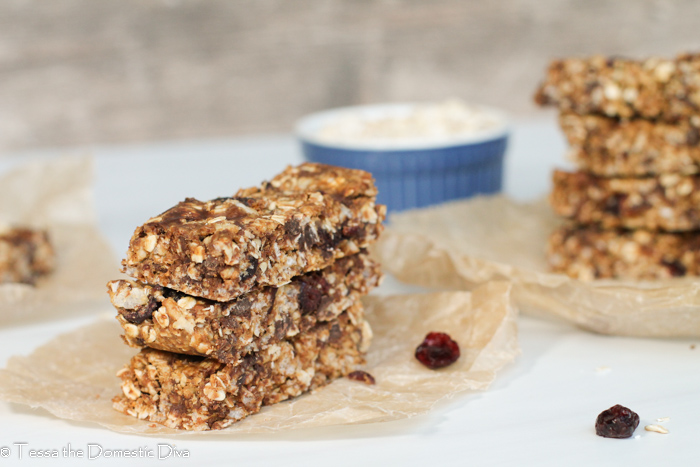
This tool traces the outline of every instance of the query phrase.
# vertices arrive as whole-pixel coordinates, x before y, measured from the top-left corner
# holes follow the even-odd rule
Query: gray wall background
[[[56,146],[221,137],[268,132],[287,132],[301,115],[324,108],[363,103],[441,99],[456,96],[472,102],[499,106],[520,117],[538,112],[530,98],[550,58],[597,53],[643,57],[650,55],[672,56],[683,51],[700,51],[700,3],[696,0],[490,0],[242,0],[238,1],[194,0],[7,0],[0,2],[0,151]]]

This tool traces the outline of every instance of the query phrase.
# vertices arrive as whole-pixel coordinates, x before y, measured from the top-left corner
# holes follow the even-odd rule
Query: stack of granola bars
[[[139,227],[132,237],[123,268],[134,280],[115,280],[107,287],[127,344],[143,348],[118,375],[122,381],[122,394],[113,399],[116,410],[175,428],[191,430],[219,429],[258,411],[261,407],[294,397],[349,373],[362,363],[372,332],[364,317],[360,298],[380,283],[380,269],[364,249],[378,238],[385,215],[385,206],[375,204],[376,189],[369,173],[318,164],[305,164],[285,171],[259,187],[239,190],[235,196],[202,202],[190,198]]]
[[[673,60],[653,58],[641,61],[614,58],[564,59],[552,63],[535,99],[541,105],[554,104],[560,109],[560,124],[571,146],[571,154],[578,167],[576,172],[555,171],[551,203],[556,213],[571,220],[551,235],[548,249],[549,261],[553,269],[583,279],[615,277],[637,279],[651,279],[700,274],[700,117],[700,55],[682,55]]]

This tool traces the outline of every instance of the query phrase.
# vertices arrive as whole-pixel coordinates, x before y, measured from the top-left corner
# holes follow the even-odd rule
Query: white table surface
[[[595,335],[564,324],[521,317],[519,321],[521,356],[502,371],[487,392],[461,395],[424,416],[390,423],[296,431],[271,435],[255,435],[209,440],[189,437],[157,438],[117,434],[95,425],[66,422],[42,410],[0,402],[0,447],[10,448],[10,458],[0,457],[0,465],[121,465],[121,459],[28,459],[28,449],[86,448],[89,443],[111,450],[147,448],[157,453],[159,443],[189,451],[189,459],[129,459],[129,465],[275,465],[296,466],[335,465],[405,465],[428,466],[467,465],[547,465],[558,466],[621,465],[698,465],[700,457],[700,339],[637,339]],[[187,196],[203,199],[232,194],[239,186],[250,186],[279,172],[287,164],[302,161],[293,137],[284,135],[241,139],[38,152],[1,159],[0,170],[33,158],[63,154],[92,152],[96,157],[95,197],[101,229],[121,259],[135,226]],[[563,164],[564,142],[552,119],[516,123],[507,156],[505,191],[519,200],[533,199],[548,193],[551,168]],[[37,324],[0,328],[0,364],[4,364],[12,354],[27,354],[50,338],[94,320],[91,316]],[[619,402],[640,413],[641,423],[632,440],[603,439],[594,434],[594,421],[599,412]],[[671,417],[664,425],[671,431],[666,435],[644,431],[643,427],[661,417]],[[381,287],[381,294],[411,289],[390,280]],[[26,443],[21,461],[16,443]]]

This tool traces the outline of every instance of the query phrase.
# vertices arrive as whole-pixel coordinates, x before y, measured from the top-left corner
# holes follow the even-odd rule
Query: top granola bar
[[[386,212],[385,206],[375,204],[376,188],[369,172],[318,164],[306,163],[296,167],[290,167],[259,187],[241,189],[233,196],[204,202],[189,198],[137,228],[131,240],[126,259],[122,263],[124,272],[143,282],[170,288],[192,295],[219,301],[231,300],[259,285],[278,286],[288,282],[294,276],[326,267],[336,259],[356,253],[376,239],[381,231]]]
[[[556,105],[562,110],[568,110],[581,114],[595,113],[622,118],[640,117],[675,122],[698,114],[700,105],[700,54],[682,54],[674,60],[651,58],[640,61],[614,57],[595,56],[588,58],[571,58],[553,61],[549,66],[546,77],[535,95],[535,101],[541,105]]]

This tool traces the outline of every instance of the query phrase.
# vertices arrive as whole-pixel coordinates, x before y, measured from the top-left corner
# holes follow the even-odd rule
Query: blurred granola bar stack
[[[23,227],[0,226],[0,284],[7,283],[21,283],[34,285],[38,279],[51,273],[54,269],[56,261],[54,249],[50,241],[47,231]]]
[[[371,330],[364,317],[360,298],[381,282],[381,270],[364,249],[379,237],[386,208],[375,203],[377,193],[370,174],[362,171],[309,163],[289,168],[262,186],[239,190],[235,196],[203,202],[189,198],[136,229],[122,267],[135,280],[118,280],[108,283],[108,291],[123,329],[126,344],[143,348],[120,373],[123,394],[114,398],[114,408],[127,414],[175,428],[190,430],[220,429],[259,411],[261,407],[291,398],[352,372],[362,362],[371,338]]]
[[[700,76],[700,55],[684,54],[673,60],[651,58],[641,61],[597,56],[585,59],[570,58],[552,62],[534,99],[539,105],[556,105],[560,112],[560,124],[571,147],[571,156],[578,168],[576,172],[554,171],[554,187],[550,201],[556,213],[568,219],[567,223],[551,235],[548,247],[548,260],[553,270],[581,279],[608,278],[653,279],[700,274]]]

